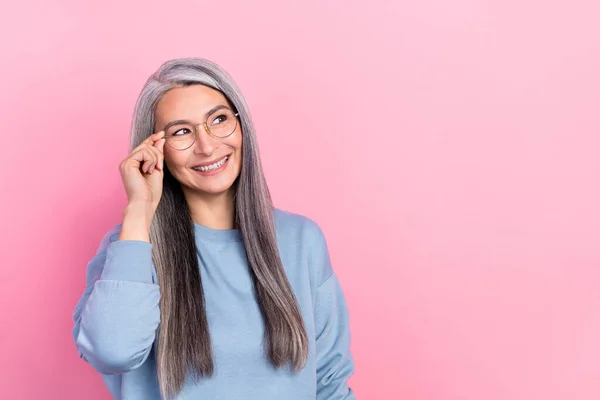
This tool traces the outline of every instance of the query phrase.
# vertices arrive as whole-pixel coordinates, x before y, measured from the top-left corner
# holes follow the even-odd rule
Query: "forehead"
[[[229,105],[224,95],[220,92],[204,85],[197,84],[189,86],[173,88],[164,94],[157,104],[155,111],[155,118],[157,125],[167,123],[170,121],[181,119],[198,120],[203,120],[207,111],[217,105]]]

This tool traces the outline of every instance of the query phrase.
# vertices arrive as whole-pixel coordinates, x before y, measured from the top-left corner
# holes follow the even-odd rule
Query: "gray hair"
[[[277,246],[273,216],[273,205],[261,165],[255,132],[249,109],[241,92],[229,74],[216,64],[208,60],[199,58],[181,58],[166,61],[147,80],[137,100],[131,127],[130,152],[154,132],[156,104],[166,92],[174,88],[198,84],[205,85],[221,92],[239,114],[243,139],[241,172],[235,183],[235,228],[240,230],[249,263],[256,297],[264,319],[267,357],[275,367],[281,367],[289,362],[295,370],[303,369],[308,357],[308,339],[304,323],[295,297],[284,270]],[[150,228],[153,261],[156,267],[161,296],[160,304],[161,322],[157,338],[157,366],[159,385],[164,398],[174,397],[182,390],[188,371],[195,378],[212,375],[214,369],[211,343],[207,320],[193,225],[189,208],[179,183],[164,164],[163,193]]]

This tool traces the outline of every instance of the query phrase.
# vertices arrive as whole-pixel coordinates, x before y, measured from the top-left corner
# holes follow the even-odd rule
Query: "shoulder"
[[[301,243],[307,245],[321,245],[325,240],[325,235],[319,224],[312,219],[306,216],[277,208],[274,208],[274,219],[277,235],[282,239],[292,240],[292,243]]]
[[[278,242],[281,249],[293,249],[296,254],[300,254],[302,258],[306,260],[319,283],[324,281],[332,273],[332,269],[328,250],[327,241],[323,230],[317,222],[307,216],[276,208],[274,211],[274,218],[277,237]]]

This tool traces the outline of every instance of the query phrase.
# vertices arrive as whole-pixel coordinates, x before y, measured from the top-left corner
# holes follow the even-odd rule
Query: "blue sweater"
[[[261,400],[356,399],[347,382],[355,369],[350,350],[349,317],[344,295],[331,265],[325,237],[319,226],[307,217],[276,209],[274,215],[278,245],[284,268],[299,304],[309,338],[309,357],[306,366],[297,373],[272,367],[266,358],[263,345],[264,328],[260,311],[254,293],[243,243],[239,230],[216,230],[198,224],[194,227],[215,365],[215,374],[196,383],[188,381],[177,399],[196,400]],[[161,399],[156,374],[155,339],[160,320],[159,298],[160,294],[151,253],[152,245],[146,241],[118,240],[121,223],[105,234],[95,255],[87,265],[87,286],[74,311],[73,337],[80,356],[99,372],[113,397],[122,400],[146,400]]]

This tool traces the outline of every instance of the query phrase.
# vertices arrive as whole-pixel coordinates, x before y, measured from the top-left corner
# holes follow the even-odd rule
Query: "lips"
[[[229,154],[218,159],[205,163],[198,164],[191,167],[191,168],[195,168],[206,167],[217,163],[221,161],[225,158],[230,156]]]
[[[203,173],[209,173],[213,171],[219,171],[229,160],[229,156],[225,156],[219,160],[210,164],[203,164],[199,166],[192,167],[195,171]]]

